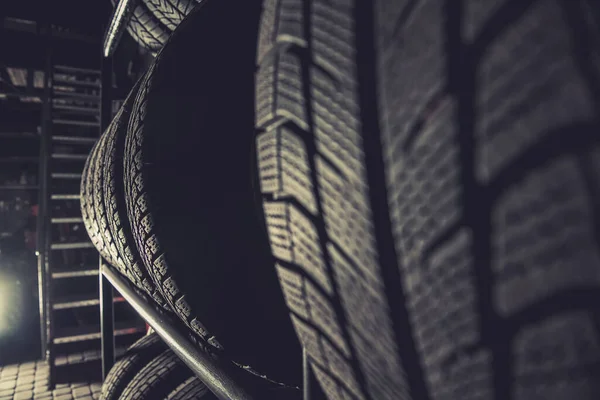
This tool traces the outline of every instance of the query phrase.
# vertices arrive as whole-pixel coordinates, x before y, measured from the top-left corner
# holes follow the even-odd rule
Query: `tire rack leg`
[[[53,361],[52,342],[53,337],[50,313],[50,297],[48,281],[49,277],[49,260],[50,254],[49,241],[49,231],[50,227],[47,223],[48,203],[50,197],[49,182],[49,160],[51,127],[50,129],[51,109],[51,97],[50,93],[52,70],[52,46],[51,27],[49,21],[43,21],[40,27],[40,32],[43,36],[46,54],[45,59],[44,89],[42,103],[39,177],[38,206],[36,245],[37,249],[39,309],[40,321],[41,357],[51,366]],[[51,389],[54,383],[53,368],[50,368],[49,382]]]
[[[103,262],[102,257],[99,257],[99,278],[100,300],[101,334],[102,370],[102,375],[104,379],[112,367],[115,361],[114,317],[113,290],[112,286],[102,274]],[[101,135],[105,132],[111,121],[112,117],[112,87],[113,57],[101,57],[101,90],[100,113],[100,127]],[[108,9],[107,15],[110,15],[110,3],[106,2]]]
[[[102,270],[103,261],[101,257],[99,265],[100,271],[99,276],[101,331],[101,341],[102,363],[102,375],[103,381],[105,380],[107,375],[114,364],[115,360],[114,316],[113,287],[111,284],[101,272]]]

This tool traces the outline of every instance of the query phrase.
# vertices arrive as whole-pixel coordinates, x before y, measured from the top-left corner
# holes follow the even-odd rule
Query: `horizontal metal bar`
[[[99,273],[98,267],[94,268],[79,270],[70,270],[56,271],[52,272],[52,279],[60,279],[73,278],[93,276],[97,276]]]
[[[52,195],[51,196],[51,200],[80,200],[80,194],[54,194]]]
[[[71,154],[55,153],[57,154],[53,154],[50,156],[54,159],[73,160],[80,160],[85,161],[89,155],[85,154]]]
[[[52,82],[56,83],[68,85],[76,85],[89,87],[96,88],[100,88],[100,81],[94,82],[77,80],[73,80],[54,77]]]
[[[56,71],[60,71],[74,73],[83,73],[87,74],[100,75],[100,70],[95,70],[84,68],[80,68],[62,65],[55,65],[54,68]]]
[[[81,179],[82,175],[81,173],[52,173],[51,176],[52,178],[57,179]]]
[[[54,344],[60,344],[100,339],[101,335],[100,330],[100,326],[96,325],[89,326],[84,326],[71,329],[66,329],[61,332],[59,331],[53,341]],[[145,327],[131,325],[131,323],[124,322],[122,323],[117,323],[114,332],[114,336],[120,336],[141,333],[145,332]]]
[[[84,94],[86,93],[73,92],[57,90],[52,91],[56,97],[57,98],[61,97],[79,99],[94,102],[99,102],[100,100],[100,95]]]
[[[41,104],[42,92],[38,89],[24,89],[18,92],[3,92],[5,91],[0,92],[0,97],[5,97],[21,99],[28,98],[36,98],[35,102]]]
[[[79,298],[74,297],[69,299],[55,299],[55,300],[52,306],[54,310],[60,310],[78,308],[96,306],[100,304],[98,295],[94,295],[93,298],[79,296]],[[113,300],[114,303],[120,303],[126,300],[122,297],[114,297]]]
[[[67,125],[78,126],[98,127],[100,126],[100,122],[84,121],[71,120],[59,119],[54,119],[51,121],[55,124]]]
[[[165,342],[192,370],[220,400],[249,400],[253,398],[240,386],[218,365],[216,361],[207,354],[200,351],[166,319],[133,290],[129,284],[116,272],[110,267],[105,264],[102,267],[102,273],[140,315],[157,333]]]
[[[16,156],[13,156],[9,157],[4,157],[0,158],[0,162],[5,163],[38,163],[39,161],[39,157],[32,157]]]
[[[37,185],[0,185],[0,190],[35,190],[39,188]]]
[[[86,107],[57,104],[53,104],[52,108],[55,110],[60,111],[77,113],[92,114],[99,114],[100,111],[99,108]]]
[[[51,250],[66,250],[77,249],[94,248],[94,245],[90,242],[74,242],[72,243],[55,243],[50,246]]]
[[[64,218],[51,218],[51,223],[54,224],[64,224],[81,223],[83,222],[83,218],[79,217],[66,217]]]
[[[99,138],[84,137],[78,136],[74,136],[54,135],[56,136],[52,136],[52,140],[62,142],[81,143],[90,144],[94,144],[98,139]]]

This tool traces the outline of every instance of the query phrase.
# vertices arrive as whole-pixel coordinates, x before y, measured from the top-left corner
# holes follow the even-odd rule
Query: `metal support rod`
[[[115,349],[114,326],[113,288],[108,280],[101,274],[99,274],[100,296],[101,337],[102,367],[102,376],[104,380],[115,362]],[[99,267],[101,271],[103,267],[103,261],[101,256],[100,258]]]
[[[102,368],[103,378],[105,378],[115,362],[114,317],[114,312],[112,287],[103,275],[99,273],[100,297],[101,331]],[[100,129],[99,136],[103,133],[111,123],[112,115],[112,89],[113,61],[112,57],[101,57],[101,87],[100,110]],[[99,268],[101,272],[103,266],[103,261],[101,256]]]
[[[119,0],[112,15],[109,26],[105,34],[103,45],[103,54],[105,58],[111,56],[118,44],[127,26],[135,8],[137,7],[139,0]]]
[[[102,57],[101,62],[101,85],[100,108],[100,135],[105,131],[110,124],[112,119],[112,95],[113,61],[112,57]]]
[[[180,358],[205,384],[220,400],[249,400],[253,398],[223,370],[212,357],[196,348],[184,335],[177,331],[170,322],[150,305],[116,272],[110,266],[104,265],[101,272],[113,285],[138,313],[156,332],[165,342]]]
[[[52,57],[50,25],[47,21],[43,25],[46,50],[46,54],[42,113],[41,118],[41,133],[40,146],[39,181],[37,227],[37,234],[36,243],[38,260],[38,286],[41,342],[41,357],[50,361],[49,347],[52,339],[50,333],[50,320],[48,312],[49,297],[47,281],[49,276],[48,266],[49,248],[47,216],[49,212],[48,202],[50,197],[49,185],[49,165],[50,143],[51,97]],[[49,380],[52,382],[52,375]]]

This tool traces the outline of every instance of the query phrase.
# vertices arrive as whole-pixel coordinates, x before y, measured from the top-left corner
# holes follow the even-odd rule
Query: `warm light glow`
[[[0,337],[12,332],[16,329],[18,329],[21,322],[23,302],[23,296],[19,280],[3,271],[0,275]]]

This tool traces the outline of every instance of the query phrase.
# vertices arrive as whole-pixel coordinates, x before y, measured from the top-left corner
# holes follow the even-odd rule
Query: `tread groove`
[[[469,56],[462,32],[465,3],[446,0],[444,4],[446,19],[444,30],[447,39],[444,50],[447,59],[448,87],[457,100],[456,122],[458,133],[460,168],[460,179],[463,191],[462,213],[465,225],[471,230],[473,262],[472,272],[475,284],[476,306],[480,327],[480,344],[490,349],[492,356],[491,366],[493,373],[492,389],[496,400],[511,398],[514,381],[509,337],[505,334],[506,327],[493,305],[494,281],[491,263],[492,244],[489,233],[492,229],[491,215],[492,211],[490,194],[480,185],[476,176],[476,150],[477,146],[475,138],[476,126],[476,86],[475,77],[477,59]],[[525,11],[533,2],[529,0],[523,1],[519,0],[515,6],[513,0],[506,3],[486,22],[485,27],[474,43],[474,48],[483,50],[508,26],[506,22],[509,17],[512,21],[523,15]]]
[[[388,191],[386,185],[385,172],[378,112],[379,107],[377,94],[376,69],[375,63],[357,62],[358,98],[363,135],[363,145],[371,211],[378,259],[396,345],[396,354],[405,375],[408,391],[414,399],[429,400],[431,397],[426,386],[422,365],[417,349],[407,306],[407,299],[400,271],[399,260],[395,246],[388,202]],[[356,60],[375,60],[377,55],[375,49],[375,14],[373,2],[362,2],[358,1],[354,9],[356,25]],[[438,91],[424,108],[423,119],[427,117],[426,112],[439,103],[444,96]],[[416,138],[419,123],[405,143],[405,151],[409,148]],[[416,4],[414,0],[405,7],[400,18],[406,19]]]

